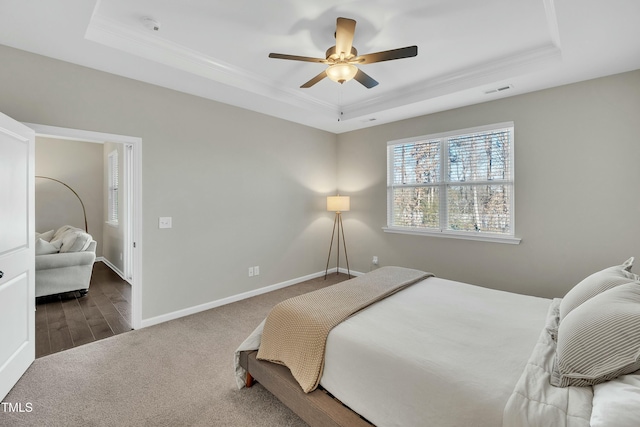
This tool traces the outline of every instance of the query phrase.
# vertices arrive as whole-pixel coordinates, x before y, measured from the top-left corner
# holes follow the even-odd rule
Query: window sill
[[[416,229],[383,227],[383,231],[387,233],[391,233],[428,236],[434,237],[456,239],[469,240],[508,244],[518,244],[522,241],[520,238],[509,236],[503,236],[482,234],[472,234],[449,231],[414,230]]]

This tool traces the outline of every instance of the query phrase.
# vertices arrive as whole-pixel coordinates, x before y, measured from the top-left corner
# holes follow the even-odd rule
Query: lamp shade
[[[350,211],[350,196],[327,196],[327,210],[330,211],[339,212]]]

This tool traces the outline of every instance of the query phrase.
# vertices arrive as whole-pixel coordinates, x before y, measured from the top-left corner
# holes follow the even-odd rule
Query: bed
[[[615,412],[640,419],[640,381],[638,355],[625,360],[626,365],[612,378],[591,380],[563,371],[558,375],[557,358],[558,336],[569,335],[570,331],[563,331],[559,320],[582,322],[583,313],[577,308],[615,286],[633,294],[640,285],[639,277],[630,272],[631,261],[595,274],[607,277],[605,289],[594,293],[595,282],[602,283],[601,277],[579,284],[574,295],[566,295],[565,300],[540,298],[499,291],[435,277],[425,273],[398,267],[385,267],[335,286],[369,286],[384,276],[415,274],[416,280],[361,308],[331,328],[325,340],[317,387],[301,382],[295,368],[280,360],[260,360],[257,350],[268,346],[261,336],[272,340],[267,317],[240,346],[235,355],[236,377],[239,389],[257,380],[312,426],[411,426],[422,425],[445,426],[590,426],[621,425],[619,416],[603,412],[614,401],[621,405],[620,390],[627,390],[629,397],[621,400],[635,408]],[[553,386],[553,382],[592,381],[594,384]],[[640,303],[640,294],[630,305],[633,320]],[[625,337],[624,341],[636,342],[640,351],[640,337]]]

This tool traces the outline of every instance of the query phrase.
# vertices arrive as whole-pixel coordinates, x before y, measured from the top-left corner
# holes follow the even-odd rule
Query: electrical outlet
[[[372,260],[372,264],[374,265],[378,265],[379,261],[378,262],[378,258],[377,256],[373,256]]]
[[[260,274],[260,267],[258,266],[254,266],[254,275],[257,276]]]
[[[248,275],[249,277],[253,277],[254,275],[254,269],[253,267],[249,267],[248,270]]]

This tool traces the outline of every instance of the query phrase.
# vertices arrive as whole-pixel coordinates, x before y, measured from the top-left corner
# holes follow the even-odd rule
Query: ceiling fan
[[[369,89],[376,86],[378,82],[358,68],[355,64],[368,64],[417,56],[417,46],[412,46],[367,54],[359,56],[356,49],[352,46],[356,23],[355,20],[339,17],[337,21],[335,35],[336,45],[326,50],[326,59],[274,53],[269,54],[270,58],[322,63],[330,66],[300,87],[308,88],[314,85],[326,77],[341,84],[352,79],[356,80]]]

